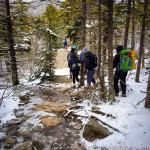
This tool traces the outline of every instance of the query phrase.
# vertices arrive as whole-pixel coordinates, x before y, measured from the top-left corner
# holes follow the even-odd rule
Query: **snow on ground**
[[[14,113],[13,112],[14,110],[19,108],[19,106],[18,106],[20,99],[19,101],[18,97],[15,97],[13,92],[12,89],[13,88],[8,88],[4,95],[4,98],[2,104],[0,106],[0,127],[9,120],[14,119],[15,117]],[[0,96],[1,98],[4,91],[4,89],[0,89]],[[10,96],[7,96],[8,95]]]
[[[91,112],[87,110],[89,110],[94,106],[88,99],[83,101],[80,105],[84,106],[84,109],[78,112],[78,114],[86,115],[90,116],[93,115],[103,121],[120,131],[120,133],[111,129],[109,129],[113,134],[104,139],[98,139],[93,142],[89,142],[85,140],[82,136],[83,130],[81,132],[81,139],[85,144],[87,149],[89,150],[100,149],[103,147],[105,147],[110,150],[115,149],[119,149],[121,150],[128,149],[132,150],[137,149],[150,149],[150,109],[146,109],[145,110],[144,105],[145,100],[138,105],[135,105],[146,97],[146,94],[140,91],[144,91],[146,92],[148,76],[148,73],[145,72],[145,70],[141,70],[140,80],[139,84],[135,82],[135,70],[133,70],[132,73],[127,81],[127,97],[118,97],[117,96],[116,101],[112,106],[108,103],[103,103],[100,105],[95,106],[99,107],[101,111],[102,111],[108,114],[111,114],[116,117],[116,119],[108,118],[109,117],[94,114]],[[15,118],[13,111],[13,110],[18,109],[19,99],[13,95],[13,91],[12,94],[5,98],[1,106],[0,107],[0,121],[1,119],[0,126],[1,126],[6,122],[11,119]],[[68,67],[63,69],[57,69],[56,71],[56,75],[68,75],[69,77],[69,71]],[[88,119],[83,118],[85,119],[81,119],[84,124],[86,124],[88,120]],[[33,117],[33,121],[38,124],[40,122],[34,118]],[[12,88],[8,89],[6,95],[10,92],[11,92]],[[0,96],[2,95],[3,91],[4,90],[0,89]],[[0,137],[4,136],[0,132]],[[27,84],[32,84],[30,83],[24,83]],[[32,118],[29,120],[32,121]],[[36,82],[33,83],[36,84]]]
[[[81,135],[82,142],[83,141],[86,143],[87,149],[99,149],[104,146],[109,149],[122,149],[120,150],[127,149],[150,149],[150,109],[145,109],[144,107],[144,103],[145,101],[141,103],[138,105],[136,105],[137,103],[145,98],[146,94],[141,92],[141,90],[146,92],[148,76],[149,75],[144,72],[144,70],[140,71],[142,72],[140,78],[141,83],[135,83],[135,69],[132,74],[129,78],[127,82],[127,93],[127,97],[117,97],[116,99],[117,103],[116,101],[112,106],[108,103],[104,103],[98,106],[100,110],[108,114],[111,114],[116,117],[116,119],[112,119],[105,117],[107,116],[96,115],[88,111],[82,111],[81,114],[83,115],[87,115],[90,117],[91,115],[95,115],[96,117],[119,130],[122,133],[114,132],[111,128],[110,131],[114,133],[108,137],[104,139],[98,140],[93,141],[95,142],[88,142],[84,139],[83,139]],[[85,110],[91,110],[88,105],[87,107],[88,100],[85,100],[83,104],[81,104],[85,106]],[[85,123],[89,120],[84,120]]]
[[[70,69],[69,68],[66,68],[62,69],[56,69],[55,71],[55,75],[60,75],[65,76],[69,75],[70,71]]]

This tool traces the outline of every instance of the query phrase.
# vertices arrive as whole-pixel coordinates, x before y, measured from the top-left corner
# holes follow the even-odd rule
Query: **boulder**
[[[73,89],[70,87],[66,88],[64,88],[60,91],[64,94],[70,91],[71,90]]]
[[[30,131],[26,130],[25,131],[21,130],[18,130],[18,133],[21,135],[29,135],[30,133]]]
[[[57,115],[57,116],[61,116],[61,117],[65,115],[67,112],[67,108],[68,110],[69,106],[68,102],[61,103],[53,102],[45,102],[47,103],[42,103],[32,108],[32,109],[40,111],[44,111],[49,113],[53,113]]]
[[[58,126],[62,121],[62,119],[60,118],[56,118],[50,117],[52,118],[45,118],[41,120],[41,123],[47,126]]]
[[[15,150],[33,150],[33,142],[32,141],[28,141],[22,144],[22,145],[14,149]]]
[[[77,100],[83,98],[83,92],[81,91],[77,91],[72,93],[71,92],[70,97],[77,99]]]
[[[35,126],[32,128],[32,131],[38,131],[42,130],[42,127],[39,125]]]
[[[11,144],[12,145],[16,143],[17,141],[14,139],[9,139],[11,138],[7,139],[6,140],[6,144]]]
[[[25,116],[23,120],[25,121],[32,117],[34,115],[27,115],[29,116]]]
[[[95,120],[91,118],[90,118],[88,122],[85,126],[83,134],[83,137],[88,141],[92,142],[96,139],[98,139],[96,138],[102,139],[112,134],[109,130],[105,128],[101,125]]]
[[[31,96],[34,96],[34,94],[28,91],[24,92],[23,92],[18,95],[18,96],[22,102],[25,102],[23,103],[27,104]]]

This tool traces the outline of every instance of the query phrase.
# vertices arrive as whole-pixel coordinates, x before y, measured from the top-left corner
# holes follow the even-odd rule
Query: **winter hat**
[[[119,45],[120,46],[117,46],[116,50],[118,54],[122,49],[123,51],[123,46]]]
[[[87,53],[88,51],[89,50],[85,47],[84,47],[81,52],[83,53]]]

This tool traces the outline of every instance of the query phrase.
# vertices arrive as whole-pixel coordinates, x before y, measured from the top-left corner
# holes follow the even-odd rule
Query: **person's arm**
[[[119,53],[115,55],[113,62],[113,68],[117,67],[118,62],[119,64],[120,58],[120,53]]]

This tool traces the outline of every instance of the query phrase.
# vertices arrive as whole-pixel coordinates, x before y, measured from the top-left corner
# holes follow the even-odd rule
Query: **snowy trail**
[[[69,52],[70,48],[65,49],[61,48],[63,49],[59,49],[57,52],[55,60],[54,65],[56,69],[61,69],[68,68],[67,56]]]

